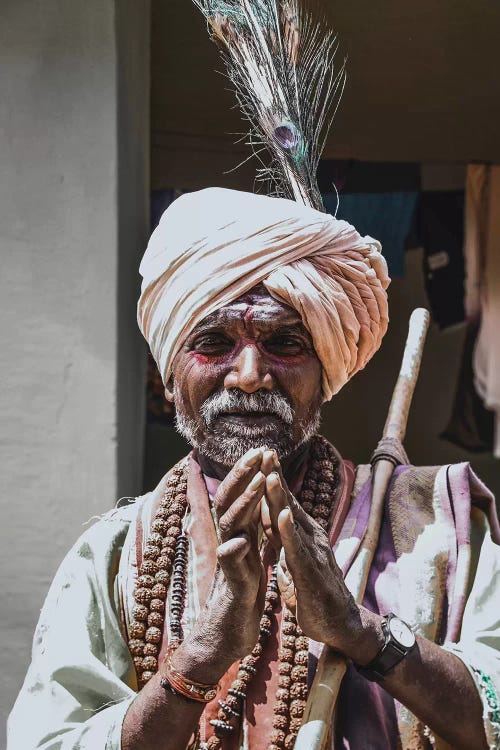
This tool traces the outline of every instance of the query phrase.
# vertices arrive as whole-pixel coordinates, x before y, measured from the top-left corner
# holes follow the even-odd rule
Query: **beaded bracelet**
[[[162,678],[159,683],[164,689],[169,691],[173,694],[186,700],[198,703],[207,703],[214,699],[217,693],[218,686],[194,686],[193,683],[187,683],[191,686],[188,688],[181,688],[178,683],[174,682],[170,679],[166,678]],[[197,690],[198,695],[194,694]]]
[[[179,673],[172,669],[170,669],[165,677],[161,679],[160,683],[163,688],[172,690],[173,692],[191,700],[198,702],[207,703],[211,701],[216,697],[219,684],[212,685],[208,685],[189,680]]]
[[[160,683],[163,688],[190,700],[203,703],[208,703],[214,699],[220,686],[219,684],[205,684],[190,680],[172,667],[170,659],[171,653],[169,648],[166,658],[166,675],[161,679]]]

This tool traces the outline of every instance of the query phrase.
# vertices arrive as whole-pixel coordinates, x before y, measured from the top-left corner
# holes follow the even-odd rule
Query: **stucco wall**
[[[123,416],[128,428],[117,450],[117,402],[140,378],[141,363],[130,361],[125,384],[117,366],[119,351],[140,354],[138,337],[125,344],[119,340],[119,307],[130,309],[123,335],[134,316],[138,246],[143,246],[147,218],[145,186],[148,180],[147,106],[148,92],[148,41],[128,47],[129,61],[124,64],[120,44],[131,25],[137,37],[148,32],[148,3],[50,0],[11,0],[3,3],[0,16],[0,251],[2,262],[0,278],[0,366],[2,374],[0,439],[2,460],[1,585],[2,615],[1,630],[0,711],[3,718],[11,706],[26,669],[34,626],[51,578],[61,558],[81,532],[84,521],[112,506],[118,494],[117,467],[122,452],[128,455],[127,492],[137,492],[142,458],[133,445],[141,445],[134,410]],[[117,292],[118,273],[131,260],[134,264],[133,277],[126,271],[127,291],[119,300]],[[129,126],[137,130],[124,150],[118,133]],[[118,187],[120,178],[128,180],[139,202]],[[138,55],[132,78],[127,71]],[[120,221],[127,209],[127,222]]]

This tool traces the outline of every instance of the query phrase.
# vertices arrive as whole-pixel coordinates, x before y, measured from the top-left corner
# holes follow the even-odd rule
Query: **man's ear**
[[[173,381],[172,377],[170,377],[165,387],[165,397],[168,402],[172,403],[174,402]]]

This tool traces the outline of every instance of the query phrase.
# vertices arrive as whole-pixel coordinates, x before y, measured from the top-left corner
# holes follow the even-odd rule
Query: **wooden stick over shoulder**
[[[341,683],[346,671],[345,660],[325,645],[321,655],[304,714],[303,723],[296,740],[294,750],[326,750],[333,715]],[[425,340],[430,318],[427,310],[419,308],[412,313],[401,367],[391,401],[382,437],[404,441],[409,411],[419,372]],[[372,496],[368,526],[358,553],[345,579],[347,586],[360,605],[363,599],[369,572],[378,542],[386,492],[395,466],[390,460],[382,457],[374,463],[372,483]]]

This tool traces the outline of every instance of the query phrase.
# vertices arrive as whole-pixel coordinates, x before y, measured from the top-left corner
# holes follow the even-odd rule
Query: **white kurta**
[[[136,513],[136,505],[131,505],[111,512],[84,533],[64,559],[54,579],[42,610],[33,641],[32,661],[23,686],[8,721],[8,750],[118,750],[121,746],[121,729],[126,712],[136,694],[133,688],[135,680],[133,663],[120,629],[119,603],[116,588],[116,574],[122,546],[132,518]]]
[[[33,644],[32,662],[8,723],[8,750],[120,750],[122,724],[128,708],[135,696],[135,679],[133,663],[121,631],[117,575],[121,552],[127,532],[139,509],[150,497],[144,496],[131,505],[113,510],[85,532],[65,558],[55,577],[41,613]],[[477,571],[465,610],[459,643],[444,645],[463,660],[473,675],[483,701],[485,726],[490,748],[500,748],[499,708],[489,688],[500,692],[500,548],[491,539],[486,517],[475,508],[472,515],[471,554],[478,559]]]

